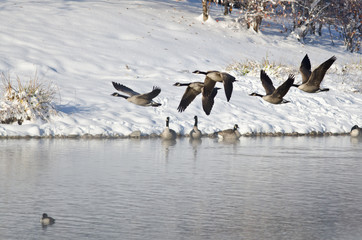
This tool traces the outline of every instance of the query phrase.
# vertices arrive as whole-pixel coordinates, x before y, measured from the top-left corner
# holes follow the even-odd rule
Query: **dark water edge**
[[[94,135],[90,134],[76,135],[51,135],[33,136],[29,135],[19,136],[0,136],[0,139],[156,139],[161,137],[157,133],[145,134],[136,131],[128,135],[118,135],[120,134],[112,135],[100,134]],[[308,133],[300,133],[296,132],[288,133],[277,132],[259,133],[249,133],[241,134],[241,137],[306,137],[304,136],[311,137],[317,137],[340,136],[347,136],[351,134],[348,132],[335,133],[329,132],[319,132],[313,131]],[[203,135],[202,138],[217,138],[217,132]],[[177,138],[188,138],[190,134],[183,134],[185,135],[178,134]]]

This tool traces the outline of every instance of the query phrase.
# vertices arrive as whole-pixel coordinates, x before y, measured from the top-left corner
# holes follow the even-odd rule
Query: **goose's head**
[[[173,86],[181,86],[181,83],[179,82],[175,82],[177,83],[173,84]]]
[[[358,125],[354,125],[351,130],[358,129],[359,129]]]
[[[237,130],[239,128],[237,124],[234,125],[234,130]]]

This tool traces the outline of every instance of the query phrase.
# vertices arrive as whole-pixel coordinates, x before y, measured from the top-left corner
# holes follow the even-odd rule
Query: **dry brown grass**
[[[28,120],[34,121],[39,119],[44,120],[48,120],[50,116],[56,112],[52,104],[57,91],[54,85],[50,83],[46,84],[39,80],[37,73],[27,82],[21,81],[18,76],[14,82],[9,75],[6,75],[2,72],[1,77],[4,92],[2,93],[0,105],[0,122],[8,124],[16,122],[21,125],[23,121]]]

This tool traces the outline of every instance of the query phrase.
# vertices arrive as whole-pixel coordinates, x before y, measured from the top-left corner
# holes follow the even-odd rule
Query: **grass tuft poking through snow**
[[[227,66],[226,69],[228,71],[234,71],[239,74],[237,75],[244,76],[248,75],[251,76],[259,76],[260,74],[260,70],[262,69],[266,71],[271,75],[275,77],[281,77],[285,75],[287,73],[292,73],[296,74],[298,70],[295,68],[273,62],[268,59],[268,56],[264,57],[261,62],[250,60],[249,59],[242,62],[235,62]]]
[[[0,102],[0,122],[3,124],[11,124],[16,122],[20,125],[26,120],[34,121],[38,120],[47,121],[51,115],[55,115],[56,111],[52,104],[56,91],[55,87],[51,84],[45,86],[38,78],[36,73],[34,77],[24,84],[23,84],[17,76],[16,84],[14,84],[9,75],[2,74],[1,76],[3,85],[3,90]]]

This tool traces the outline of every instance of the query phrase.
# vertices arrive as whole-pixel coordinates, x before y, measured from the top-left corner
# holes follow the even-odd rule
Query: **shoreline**
[[[154,133],[150,134],[143,134],[138,131],[136,131],[128,135],[105,135],[99,134],[93,135],[89,134],[79,135],[52,135],[36,136],[26,135],[22,136],[18,135],[10,136],[0,136],[0,140],[7,139],[156,139],[161,138],[159,135]],[[256,137],[319,137],[342,136],[348,136],[351,134],[348,132],[335,133],[329,132],[317,132],[313,131],[308,133],[299,133],[295,132],[291,133],[283,133],[279,132],[275,133],[249,133],[241,134],[241,137],[249,138]],[[216,131],[215,133],[205,134],[202,135],[202,138],[218,139]],[[189,138],[189,134],[183,134],[185,135],[178,134],[176,139],[185,138]]]

